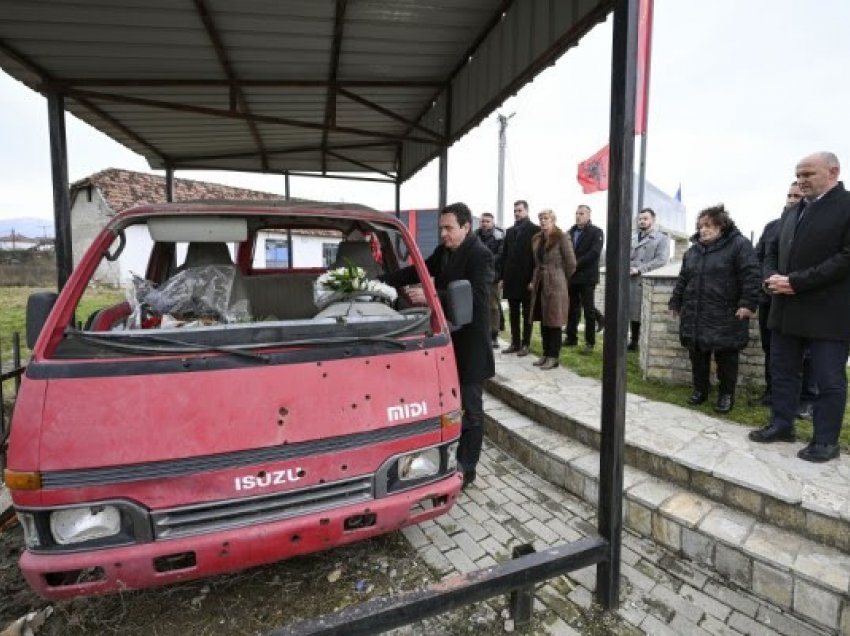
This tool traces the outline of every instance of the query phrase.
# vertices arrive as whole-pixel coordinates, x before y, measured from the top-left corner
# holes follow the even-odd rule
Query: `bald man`
[[[826,462],[839,456],[838,440],[847,399],[846,363],[850,352],[850,195],[839,180],[840,163],[832,152],[818,152],[800,159],[796,167],[797,183],[803,196],[799,203],[785,210],[782,215],[778,235],[767,245],[764,268],[766,279],[763,287],[772,297],[768,326],[771,331],[770,359],[773,390],[770,421],[764,428],[750,432],[750,440],[763,443],[795,440],[794,419],[797,412],[804,352],[808,346],[812,378],[820,392],[813,405],[813,440],[798,453],[798,458],[813,462]]]

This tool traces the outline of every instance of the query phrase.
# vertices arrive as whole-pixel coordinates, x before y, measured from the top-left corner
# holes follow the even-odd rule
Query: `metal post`
[[[534,598],[534,585],[529,585],[511,591],[510,598],[510,614],[514,621],[515,626],[522,626],[527,624],[531,621]],[[529,544],[523,544],[512,547],[512,558],[515,559],[531,554],[535,552],[533,545]]]
[[[289,171],[284,171],[285,191],[285,201],[290,201],[290,176]]]
[[[505,224],[504,199],[504,172],[506,139],[506,129],[508,124],[508,120],[513,117],[515,113],[505,116],[499,113],[497,115],[499,126],[498,171],[498,179],[497,208],[496,217],[498,226],[504,228]]]
[[[439,208],[442,209],[447,205],[447,190],[448,168],[448,141],[441,148],[439,158]],[[444,124],[444,136],[448,139],[451,133],[451,105],[452,95],[451,86],[446,88],[446,94]]]
[[[636,216],[644,207],[645,182],[646,178],[646,159],[647,137],[647,133],[645,132],[640,135],[641,142],[640,155],[639,174],[637,204],[635,212],[633,216]]]
[[[20,335],[18,332],[14,332],[12,338],[13,369],[19,369],[21,366],[21,356]],[[15,387],[16,395],[20,388],[21,380],[20,374],[15,374]]]
[[[70,196],[68,178],[67,144],[65,130],[64,95],[52,92],[47,94],[49,132],[54,208],[55,242],[55,254],[57,269],[57,288],[61,291],[68,279],[73,268],[70,214]]]
[[[395,212],[396,218],[400,218],[401,204],[400,206],[401,188],[401,181],[398,179],[396,179],[395,186]]]
[[[598,526],[600,536],[608,542],[609,558],[597,566],[596,600],[605,608],[612,609],[618,606],[621,549],[626,370],[626,343],[628,320],[628,283],[633,191],[634,133],[638,7],[639,0],[618,0],[614,12],[610,124],[610,153],[606,261],[605,312],[608,319],[605,330],[603,359]]]
[[[174,202],[175,189],[174,176],[174,170],[172,165],[166,166],[165,183],[165,193],[166,201],[170,203]]]

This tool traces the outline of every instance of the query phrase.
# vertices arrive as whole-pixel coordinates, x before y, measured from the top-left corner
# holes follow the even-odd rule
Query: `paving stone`
[[[753,617],[757,614],[758,603],[748,596],[738,591],[722,586],[716,582],[710,581],[703,587],[703,592],[736,610],[740,613],[748,617]]]
[[[479,570],[495,567],[499,564],[494,558],[489,555],[486,555],[475,561],[476,568]]]
[[[573,622],[583,618],[580,608],[573,601],[568,598],[567,594],[576,588],[560,590],[550,583],[545,585],[537,591],[536,597],[561,618],[566,621]]]
[[[460,530],[455,519],[448,515],[444,515],[439,517],[435,518],[435,520],[438,526],[443,529],[444,532],[449,535],[456,533]]]
[[[657,585],[652,592],[652,598],[659,600],[674,610],[677,615],[681,615],[692,623],[697,624],[702,619],[705,614],[705,610],[698,605],[690,601],[676,591],[670,589],[663,585]]]
[[[584,587],[578,586],[573,591],[568,594],[568,598],[577,605],[585,609],[589,609],[593,603],[592,593]]]
[[[660,506],[667,500],[680,492],[680,489],[667,483],[657,479],[652,479],[640,483],[636,485],[628,490],[628,497],[654,510]]]
[[[499,523],[493,519],[488,519],[483,522],[483,526],[496,541],[503,545],[507,546],[515,537]]]
[[[532,515],[525,508],[518,504],[513,502],[509,502],[502,507],[505,513],[515,520],[521,523],[525,523],[531,519]]]
[[[558,617],[552,623],[543,625],[543,633],[544,633],[550,636],[581,636],[580,632],[577,631],[571,627],[560,618]]]
[[[827,591],[821,587],[813,585],[800,578],[796,578],[794,586],[794,594],[793,609],[800,614],[832,629],[837,629],[839,622],[841,606],[841,596]]]
[[[511,518],[504,522],[504,526],[512,533],[515,538],[514,540],[520,543],[534,543],[536,537],[533,532],[529,531],[524,525],[515,519]]]
[[[421,548],[430,543],[429,539],[425,535],[421,528],[415,524],[404,528],[401,531],[403,535],[412,546],[416,549]]]
[[[485,550],[481,547],[480,543],[474,540],[470,535],[465,532],[460,532],[452,537],[457,545],[472,561],[476,561],[485,555]]]
[[[681,538],[682,526],[656,512],[652,517],[652,538],[661,544],[677,552],[681,549]]]
[[[704,517],[714,508],[715,504],[704,498],[687,492],[681,492],[674,495],[664,502],[659,508],[662,514],[668,516],[678,524],[690,528],[695,528]]]
[[[709,633],[700,627],[695,623],[689,620],[680,614],[676,614],[670,623],[669,626],[673,631],[679,634],[686,634],[689,636],[709,636]]]
[[[642,593],[649,593],[659,583],[656,579],[648,575],[636,568],[625,563],[621,563],[621,575],[625,576],[630,584],[638,591]]]
[[[480,541],[489,535],[487,529],[483,526],[481,522],[476,521],[467,515],[458,521],[458,528],[471,536],[473,540]]]
[[[444,555],[455,571],[465,574],[476,571],[478,568],[474,561],[470,559],[464,551],[458,548],[447,552]]]
[[[846,594],[850,585],[850,556],[842,554],[833,549],[808,542],[801,547],[793,566],[794,571],[822,586],[827,586],[836,592]]]
[[[730,546],[737,546],[743,543],[751,531],[755,523],[751,516],[723,507],[718,507],[709,512],[699,525],[698,529],[709,536]]]
[[[695,564],[686,559],[680,558],[670,555],[665,555],[659,561],[658,565],[666,572],[696,588],[702,588],[708,579],[707,575],[699,570]]]
[[[684,598],[703,609],[706,613],[714,617],[720,621],[724,621],[728,618],[732,611],[730,607],[720,602],[716,599],[688,585],[684,585],[678,592]]]
[[[596,566],[589,566],[581,569],[571,571],[568,576],[571,580],[577,582],[586,589],[592,592],[596,589]]]
[[[445,574],[453,570],[453,566],[443,554],[443,553],[434,546],[430,545],[419,551],[419,555],[424,559],[425,563],[440,574]]]
[[[714,566],[718,573],[728,578],[735,583],[747,589],[752,583],[752,560],[748,557],[737,550],[721,544],[718,544],[715,549],[715,561]]]
[[[773,609],[767,606],[761,606],[757,615],[757,620],[769,626],[783,636],[823,636],[824,631],[802,621],[787,614]]]
[[[682,544],[682,553],[687,557],[697,563],[709,566],[713,566],[714,560],[714,551],[716,542],[699,532],[694,531],[683,527],[681,540]]]
[[[442,527],[436,525],[425,529],[424,528],[424,533],[429,539],[440,551],[444,552],[457,547],[455,543],[449,535],[444,531]]]
[[[749,555],[767,562],[770,566],[782,569],[790,569],[794,562],[800,549],[802,541],[799,536],[762,523],[756,523],[751,532],[742,546],[745,552]]]
[[[535,535],[542,542],[549,546],[553,546],[557,545],[561,542],[559,536],[542,522],[537,519],[532,518],[525,524],[527,529]]]
[[[728,625],[742,633],[751,636],[775,636],[776,632],[765,625],[753,619],[738,612],[734,612],[728,621]]]
[[[640,625],[647,616],[647,612],[635,603],[622,603],[617,610],[618,615],[625,620],[636,627]]]
[[[526,496],[522,492],[518,491],[514,488],[509,486],[505,486],[501,491],[508,499],[511,502],[515,504],[521,504],[526,501]],[[525,488],[522,485],[521,488]]]
[[[550,511],[534,502],[528,501],[521,505],[522,507],[535,518],[542,522],[546,522],[554,516]]]
[[[634,531],[646,536],[651,536],[652,532],[652,509],[638,502],[627,499],[624,503],[625,507],[625,524]]]
[[[546,522],[546,526],[551,530],[557,534],[560,540],[572,542],[578,540],[584,536],[575,529],[560,519],[556,518],[552,518]]]
[[[767,599],[783,608],[791,608],[793,599],[793,578],[789,571],[784,571],[754,560],[752,574],[752,591],[759,596]]]
[[[846,600],[842,612],[841,619],[839,628],[842,635],[846,636],[850,635],[850,604]]]
[[[683,636],[671,629],[666,622],[663,622],[650,613],[639,626],[644,630],[645,634],[653,636]]]
[[[741,632],[737,631],[713,616],[706,616],[700,625],[701,628],[713,636],[740,636]]]

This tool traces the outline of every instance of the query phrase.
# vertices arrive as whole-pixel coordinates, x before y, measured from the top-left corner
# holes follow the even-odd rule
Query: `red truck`
[[[471,319],[471,292],[461,284],[440,301],[410,233],[393,215],[354,207],[288,207],[264,202],[260,208],[237,204],[174,204],[140,207],[116,216],[92,243],[60,294],[35,293],[28,304],[27,325],[32,354],[15,403],[4,478],[25,533],[26,549],[19,562],[27,581],[43,596],[54,599],[149,587],[246,568],[361,540],[444,514],[454,503],[461,487],[455,456],[461,425],[459,386],[449,329]],[[136,257],[144,274],[136,276],[125,300],[82,317],[79,306],[97,273],[123,259]],[[401,266],[409,258],[419,271],[428,305],[412,305],[374,279]]]

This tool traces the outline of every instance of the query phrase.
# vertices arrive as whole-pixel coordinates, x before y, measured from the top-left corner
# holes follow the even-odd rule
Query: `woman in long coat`
[[[749,321],[757,308],[761,283],[761,271],[752,245],[739,231],[722,204],[704,210],[698,215],[697,224],[698,232],[691,239],[692,245],[684,256],[679,275],[668,308],[680,317],[680,342],[688,349],[692,366],[693,392],[688,401],[692,404],[704,403],[708,398],[710,365],[712,354],[716,362],[719,385],[719,394],[714,410],[720,413],[730,412],[734,404],[734,394],[737,381],[739,352],[746,347],[749,337]]]
[[[561,332],[568,319],[569,298],[568,289],[569,280],[576,268],[576,260],[573,246],[568,234],[556,226],[556,214],[549,208],[539,212],[540,231],[533,236],[531,245],[535,264],[532,279],[529,288],[531,295],[531,320],[540,320],[543,356],[533,364],[544,370],[552,369],[559,366],[559,356],[561,345]]]

